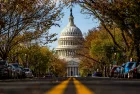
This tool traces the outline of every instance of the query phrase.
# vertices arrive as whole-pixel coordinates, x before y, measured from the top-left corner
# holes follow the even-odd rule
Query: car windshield
[[[23,70],[25,69],[21,66],[19,67]]]
[[[128,63],[126,66],[126,67],[131,68],[134,63]]]
[[[122,67],[117,67],[116,71],[117,70],[120,70],[121,68]]]
[[[112,70],[116,70],[117,67],[113,67]]]
[[[5,65],[6,63],[6,61],[0,61],[0,65]]]
[[[126,64],[122,64],[123,69],[124,68]]]
[[[132,67],[133,68],[137,67],[136,66],[136,62],[135,61]]]
[[[139,70],[140,66],[140,65],[138,65],[137,67]]]
[[[8,65],[11,66],[13,68],[14,68],[16,67],[10,64]]]
[[[24,69],[25,71],[29,71],[29,69]]]
[[[12,64],[16,69],[18,66],[18,64]]]

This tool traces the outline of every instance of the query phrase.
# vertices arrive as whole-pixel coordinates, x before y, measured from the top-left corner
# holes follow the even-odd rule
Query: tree
[[[1,3],[2,6],[4,6],[0,8],[0,47],[0,57],[3,59],[7,59],[9,53],[13,48],[15,46],[20,43],[26,42],[35,39],[39,38],[44,32],[48,32],[51,26],[56,25],[54,26],[58,26],[57,21],[59,21],[61,19],[62,15],[61,10],[62,12],[63,5],[59,3],[57,3],[51,0],[42,0],[44,1],[39,3],[38,0],[9,0]],[[54,34],[50,35],[49,34],[48,38],[54,36]]]
[[[89,30],[86,36],[85,37],[84,46],[83,44],[83,49],[78,54],[82,57],[81,60],[80,65],[80,69],[81,69],[83,73],[89,73],[95,71],[98,69],[102,72],[106,72],[105,74],[110,72],[107,72],[107,70],[109,71],[110,64],[113,65],[113,63],[119,65],[125,62],[124,54],[120,49],[116,48],[116,47],[113,42],[110,36],[102,26],[100,26],[100,27]],[[119,44],[119,45],[123,46],[123,43],[120,29],[116,28],[115,31],[112,29],[110,29],[111,33],[114,35],[115,32],[115,39]]]
[[[37,43],[33,44],[31,44],[31,45],[27,47],[24,45],[19,45],[15,47],[15,48],[10,51],[9,57],[8,59],[9,63],[14,63],[16,58],[17,60],[18,58],[18,63],[23,66],[25,67],[29,67],[32,71],[33,70],[35,76],[44,76],[45,74],[50,72],[56,75],[57,76],[65,76],[66,74],[66,62],[62,60],[61,60],[55,56],[53,51],[49,50],[49,48],[44,46],[41,46]],[[17,51],[15,50],[18,49]]]
[[[25,67],[29,67],[32,71],[33,70],[35,76],[41,76],[48,72],[48,70],[50,66],[50,64],[53,62],[50,62],[52,58],[52,52],[46,47],[45,46],[43,47],[36,43],[35,44],[31,44],[31,45],[27,47],[24,45],[19,45],[15,47],[15,48],[10,51],[9,57],[8,59],[9,63],[15,63],[15,59],[18,59],[18,63],[23,66]]]
[[[133,55],[135,55],[138,62],[140,61],[140,51],[139,47],[140,41],[140,35],[139,37],[140,31],[139,33],[140,25],[140,19],[139,14],[140,16],[140,9],[139,11],[140,5],[140,1],[138,0],[71,0],[74,2],[78,3],[83,8],[82,13],[87,14],[88,14],[93,17],[95,17],[99,20],[101,24],[106,30],[110,35],[113,41],[116,46],[116,47],[125,52],[131,51],[129,55],[129,57]],[[123,47],[117,43],[114,37],[111,33],[111,32],[108,27],[109,26],[113,28],[116,27],[120,29],[121,31],[121,36],[123,37],[124,45]]]
[[[51,72],[56,76],[62,77],[66,76],[66,61],[60,59],[54,55],[53,55],[51,59],[50,68],[50,72]]]
[[[139,15],[140,1],[138,0],[110,0],[112,1],[108,0],[83,0],[84,2],[83,6],[86,10],[90,11],[90,13],[94,14],[100,21],[101,23],[108,32],[110,32],[107,27],[107,25],[109,25],[113,27],[112,24],[112,23],[116,25],[122,32],[123,39],[125,44],[126,51],[132,50],[130,55],[135,52],[136,52],[137,60],[138,62],[140,58],[140,52],[139,47],[140,39],[139,35],[140,23],[139,24],[140,19]],[[117,47],[118,47],[123,50],[124,48],[117,43],[116,43],[114,38],[112,37],[113,40]],[[131,40],[131,41],[130,45],[126,38],[126,34]]]
[[[126,62],[126,61],[123,54],[125,54],[122,51],[115,46],[110,36],[103,27],[101,27],[98,29],[89,31],[92,33],[93,37],[92,41],[91,42],[91,46],[90,53],[91,57],[99,61],[99,63],[97,63],[96,62],[95,67],[101,70],[106,76],[106,74],[109,75],[109,74],[106,73],[110,73],[106,71],[108,70],[109,71],[110,64],[111,65],[120,65],[125,62]],[[124,38],[122,38],[120,29],[116,28],[115,33],[115,39],[117,43],[123,47],[123,44],[122,39]],[[114,30],[110,29],[110,30],[113,35],[114,31]]]

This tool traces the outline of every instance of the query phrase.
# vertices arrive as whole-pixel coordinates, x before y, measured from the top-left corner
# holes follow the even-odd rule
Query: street
[[[76,78],[70,77],[72,78],[56,78],[54,79],[40,78],[18,80],[0,80],[0,94],[139,94],[140,90],[140,80],[138,79],[122,79],[110,78],[88,77],[90,78],[82,77]]]

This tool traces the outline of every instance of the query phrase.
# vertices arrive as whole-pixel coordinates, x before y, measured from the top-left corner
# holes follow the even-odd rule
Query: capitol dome
[[[72,9],[70,10],[71,14],[70,12],[69,22],[67,26],[63,29],[60,35],[60,39],[62,36],[82,36],[82,32],[81,31],[74,23],[74,18],[72,14]]]
[[[72,10],[71,8],[70,13],[69,22],[67,26],[63,29],[60,35],[60,38],[58,40],[58,47],[56,48],[56,52],[58,56],[60,59],[64,59],[67,63],[67,76],[70,76],[79,75],[78,66],[79,66],[79,62],[80,62],[79,58],[77,54],[77,50],[78,51],[83,47],[82,45],[84,38],[83,38],[81,30],[74,24],[74,18],[72,14]]]
[[[82,36],[81,30],[77,27],[75,26],[69,26],[68,24],[68,26],[64,28],[60,35],[61,36]]]

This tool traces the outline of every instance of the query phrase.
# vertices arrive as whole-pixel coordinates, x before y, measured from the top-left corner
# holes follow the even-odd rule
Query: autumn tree
[[[140,35],[139,37],[140,31],[139,33],[140,25],[140,16],[139,18],[140,13],[139,11],[140,5],[140,1],[138,0],[70,0],[73,2],[79,4],[83,8],[82,13],[87,14],[98,19],[99,20],[101,24],[106,30],[110,35],[114,43],[118,48],[124,52],[130,52],[128,56],[128,57],[135,56],[135,58],[138,60],[136,61],[140,61],[140,51],[139,47],[140,41]],[[121,31],[121,35],[123,38],[124,45],[123,47],[117,43],[114,37],[109,29],[109,27],[113,27],[112,28],[116,27],[120,29]],[[128,41],[126,37],[129,37],[129,39]],[[131,43],[130,41],[131,39]]]
[[[17,46],[13,47],[15,48],[11,50],[9,56],[8,56],[9,58],[8,59],[9,63],[14,63],[15,61],[15,59],[17,59],[19,64],[25,67],[29,67],[34,73],[35,76],[45,76],[46,73],[52,73],[57,76],[65,76],[66,74],[66,62],[64,60],[60,60],[56,55],[55,57],[54,51],[50,50],[49,49],[49,48],[44,46],[40,46],[39,43],[31,43],[33,44],[29,44],[31,45],[27,47],[26,46],[21,44]]]
[[[50,63],[53,63],[49,61],[51,61],[52,57],[52,54],[50,50],[48,50],[50,49],[44,46],[40,46],[39,43],[31,43],[33,44],[29,44],[31,45],[27,47],[23,44],[15,46],[10,52],[8,58],[9,63],[15,63],[15,59],[19,61],[17,62],[24,67],[28,67],[33,71],[35,76],[38,76],[45,75],[45,73],[47,73],[50,66]]]
[[[27,59],[27,60],[25,63],[25,64],[28,63],[30,68],[33,70],[36,75],[40,76],[48,72],[48,69],[51,62],[50,63],[51,55],[51,51],[46,47],[42,47],[37,44],[34,45],[28,48],[27,52],[28,51],[27,53],[26,51],[27,57],[26,56]],[[25,58],[24,60],[23,58],[23,61],[26,60]]]
[[[53,0],[42,0],[42,2],[37,2],[40,0],[10,0],[2,2],[3,0],[0,3],[1,7],[0,8],[0,57],[3,59],[7,59],[9,53],[17,44],[22,43],[29,41],[31,42],[34,38],[35,39],[39,38],[43,34],[49,30],[51,26],[56,25],[54,26],[58,26],[57,20],[58,21],[61,19],[62,15],[61,10],[62,12],[62,4],[58,3],[57,3]],[[51,38],[56,35],[55,34],[49,35],[48,35],[46,39],[53,41],[49,38]]]
[[[127,51],[131,50],[130,56],[134,54],[136,56],[137,60],[138,61],[139,61],[140,55],[139,42],[140,44],[139,29],[140,24],[139,22],[140,18],[139,15],[140,1],[138,0],[104,0],[84,0],[82,1],[85,3],[81,4],[85,10],[92,14],[99,19],[101,23],[106,30],[112,37],[113,40],[116,46],[123,51]],[[113,27],[114,23],[122,32],[123,39],[125,46],[125,48],[120,45],[116,41],[112,34],[110,32],[108,28],[107,29],[108,24],[109,26]],[[126,38],[127,35],[131,40],[130,44]],[[136,54],[133,53],[136,52]]]
[[[98,69],[105,74],[109,73],[109,69],[110,65],[120,65],[125,62],[126,62],[126,55],[119,49],[115,46],[110,36],[102,26],[101,26],[97,28],[94,28],[88,31],[85,37],[84,45],[83,46],[82,50],[77,53],[81,56],[80,61],[81,59],[80,66],[80,70],[84,73],[90,73],[94,71],[96,71],[96,69]],[[121,32],[119,28],[114,29],[109,29],[114,36],[115,33],[115,40],[123,47],[124,44],[122,40],[123,40],[122,35],[121,37]]]
[[[79,60],[81,60],[79,65],[79,69],[80,75],[84,77],[88,75],[88,74],[92,74],[94,70],[95,71],[96,70],[95,67],[96,63],[92,61],[94,60],[90,59],[89,60],[89,55],[87,59],[87,57],[83,57]]]
[[[110,65],[122,65],[122,63],[126,62],[126,58],[124,52],[123,52],[119,49],[114,44],[110,36],[103,27],[101,27],[98,29],[90,31],[93,33],[93,39],[91,43],[90,56],[91,54],[92,58],[94,58],[100,62],[98,63],[96,63],[96,67],[100,69],[102,72],[103,70],[106,75],[106,73],[110,73],[106,71],[109,70]],[[118,41],[119,45],[121,45],[123,48],[123,44],[124,44],[122,40],[123,39],[121,35],[121,32],[119,28],[116,28],[115,32],[113,29],[109,29],[114,36],[114,32],[115,34],[115,39],[117,43]]]
[[[90,53],[91,45],[93,38],[94,34],[90,31],[89,31],[85,34],[85,38],[83,42],[83,46],[82,46],[81,50],[80,50],[77,52],[76,53],[80,58],[81,61],[79,66],[80,72],[81,75],[84,76],[85,76],[92,71],[93,73],[93,69],[96,62],[97,64],[99,61],[95,59],[97,58],[92,58]]]
[[[58,58],[57,56],[53,55],[53,57],[51,59],[50,68],[50,72],[57,76],[62,77],[66,76],[66,61]]]

